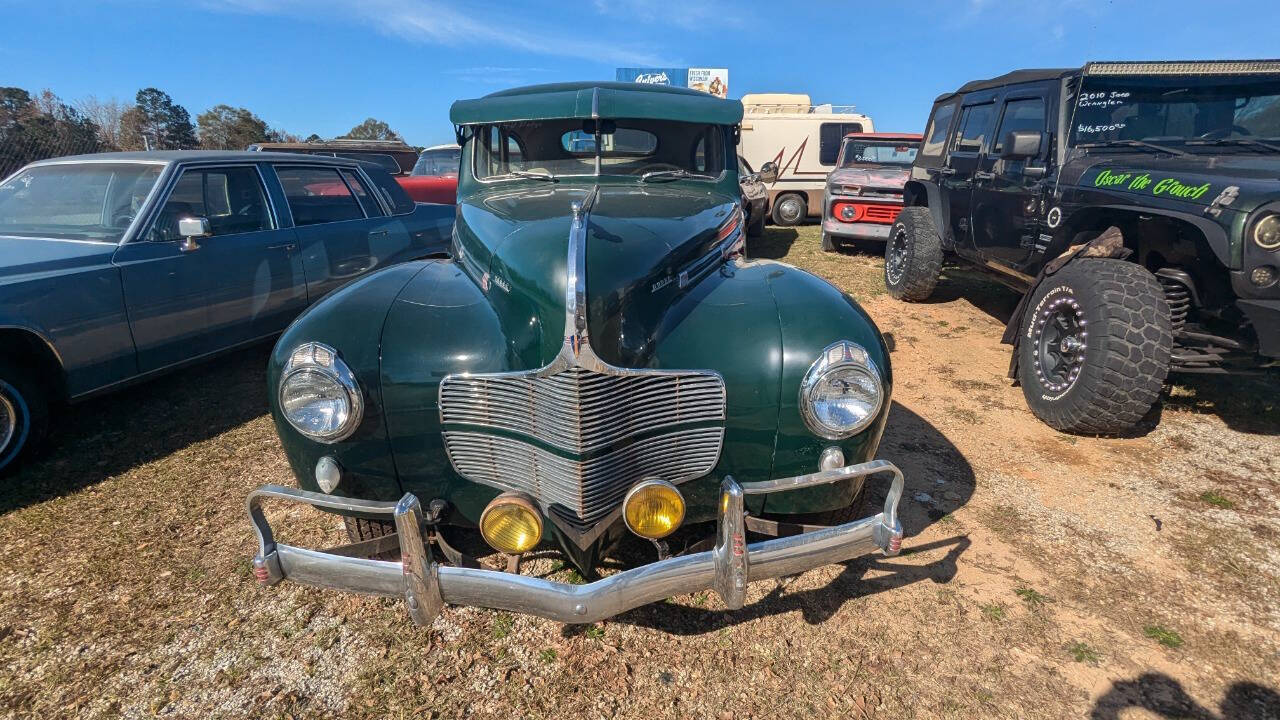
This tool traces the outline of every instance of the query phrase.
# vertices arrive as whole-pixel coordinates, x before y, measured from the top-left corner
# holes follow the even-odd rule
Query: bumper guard
[[[413,621],[429,625],[446,604],[478,606],[543,617],[565,623],[590,623],[676,595],[714,588],[730,610],[743,607],[749,582],[796,574],[815,567],[845,561],[877,549],[890,556],[898,554],[903,532],[896,513],[905,483],[901,471],[889,461],[874,461],[791,478],[738,484],[731,476],[724,479],[714,549],[662,560],[582,585],[567,584],[507,572],[440,565],[434,560],[431,546],[422,539],[423,512],[419,500],[410,493],[394,503],[343,498],[275,485],[262,486],[248,495],[247,509],[259,541],[259,551],[253,562],[256,579],[269,586],[284,581],[358,593],[404,598]],[[845,479],[892,473],[893,479],[882,512],[850,523],[747,545],[744,495],[766,494],[832,483]],[[268,497],[300,502],[328,510],[390,515],[396,524],[402,560],[385,561],[342,555],[339,550],[322,552],[276,543],[260,504]]]

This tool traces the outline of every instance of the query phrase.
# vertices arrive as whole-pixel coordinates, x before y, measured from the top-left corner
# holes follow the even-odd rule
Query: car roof
[[[362,164],[357,160],[326,156],[254,151],[190,150],[169,150],[167,151],[135,151],[99,153],[65,156],[50,158],[32,163],[32,165],[74,162],[152,162],[165,164],[197,161],[254,162],[270,161],[275,162],[301,162],[353,166]]]
[[[337,139],[306,142],[264,142],[254,143],[253,146],[267,150],[287,148],[293,150],[307,150],[389,152],[416,152],[413,147],[398,141],[377,141]]]
[[[456,125],[532,120],[608,118],[615,119],[650,119],[732,125],[742,122],[743,107],[740,101],[721,99],[703,92],[686,88],[638,83],[586,81],[536,85],[500,91],[480,98],[455,101],[450,110],[450,119]]]
[[[1041,68],[1039,69],[1025,69],[1017,70],[995,77],[983,80],[976,80],[965,84],[955,91],[942,94],[935,99],[935,103],[941,102],[956,95],[1007,86],[1022,83],[1049,80],[1057,80],[1080,72],[1080,68]]]
[[[872,133],[852,132],[846,134],[844,138],[863,139],[922,141],[923,137],[922,134],[914,133],[898,133],[878,132]]]
[[[426,147],[422,152],[438,150],[456,150],[461,148],[457,143],[450,143],[448,144],[444,144]]]

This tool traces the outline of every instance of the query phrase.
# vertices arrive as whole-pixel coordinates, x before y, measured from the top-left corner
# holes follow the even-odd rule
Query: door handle
[[[296,243],[290,242],[285,243],[267,246],[267,249],[282,249],[287,251],[291,251],[297,248]]]
[[[974,171],[973,176],[974,180],[991,180],[995,178],[995,174],[993,172],[981,171]]]
[[[384,229],[380,230],[370,231],[368,234],[369,237],[387,235],[389,231]]]

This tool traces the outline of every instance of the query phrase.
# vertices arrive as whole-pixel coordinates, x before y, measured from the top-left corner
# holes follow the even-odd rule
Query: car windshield
[[[0,184],[0,234],[14,236],[47,237],[117,243],[132,223],[163,170],[163,164],[85,162],[47,165],[27,168]]]
[[[648,180],[689,178],[714,180],[725,169],[724,128],[714,125],[669,121],[619,119],[615,120],[556,120],[519,122],[476,126],[477,139],[473,158],[475,176],[480,179],[538,178],[551,180],[567,176],[619,175]]]
[[[415,176],[457,176],[459,169],[461,151],[460,147],[451,149],[427,150],[422,153],[412,170],[411,174]]]
[[[1192,148],[1204,140],[1259,140],[1280,138],[1280,77],[1270,75],[1244,78],[1218,76],[1200,77],[1173,76],[1087,77],[1083,80],[1077,100],[1071,130],[1071,145],[1118,144],[1123,141],[1146,140],[1165,144],[1191,141]]]
[[[913,164],[918,148],[917,144],[903,141],[883,140],[846,139],[841,152],[840,168],[847,168],[865,165],[894,165],[907,167]]]

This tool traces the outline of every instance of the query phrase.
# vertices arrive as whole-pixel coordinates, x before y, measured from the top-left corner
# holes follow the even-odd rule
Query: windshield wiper
[[[651,178],[666,177],[673,179],[677,179],[691,177],[693,174],[682,168],[675,168],[673,169],[657,170],[644,173],[640,178],[640,182],[648,182]]]
[[[1187,145],[1206,146],[1235,145],[1239,145],[1259,148],[1280,153],[1280,145],[1249,138],[1218,138],[1220,139],[1190,140],[1186,142]],[[1265,138],[1269,141],[1273,138]]]
[[[1141,140],[1118,139],[1103,142],[1087,143],[1075,145],[1079,148],[1102,148],[1125,147],[1135,147],[1153,150],[1159,152],[1180,156],[1187,156],[1191,155],[1185,151],[1163,145],[1148,142]]]
[[[558,181],[555,175],[545,171],[539,172],[524,170],[512,170],[507,174],[518,177],[554,182]]]

